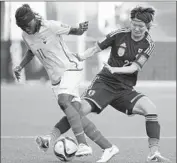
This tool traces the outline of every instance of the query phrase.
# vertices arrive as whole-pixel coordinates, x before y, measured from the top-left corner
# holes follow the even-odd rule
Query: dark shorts
[[[140,98],[144,96],[144,95],[138,92],[132,88],[123,86],[122,83],[116,85],[116,89],[110,85],[108,85],[105,81],[101,79],[97,76],[95,79],[82,96],[82,98],[86,100],[93,106],[93,105],[96,106],[94,109],[95,112],[99,113],[104,110],[104,108],[110,105],[115,108],[115,109],[124,113],[130,115],[132,114],[132,110],[135,104]]]

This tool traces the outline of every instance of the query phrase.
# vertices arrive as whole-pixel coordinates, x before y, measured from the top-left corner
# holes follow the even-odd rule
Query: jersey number
[[[39,54],[41,58],[42,59],[46,59],[46,57],[43,52],[42,49],[40,49],[36,51],[39,53]]]
[[[133,62],[131,62],[127,60],[124,61],[125,65],[124,63],[123,67],[128,66],[132,63]]]

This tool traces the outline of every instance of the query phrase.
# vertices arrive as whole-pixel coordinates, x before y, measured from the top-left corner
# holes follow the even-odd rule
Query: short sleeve
[[[148,60],[153,53],[155,46],[154,42],[151,40],[152,41],[148,41],[146,48],[142,51],[144,52],[142,52],[138,55],[136,59],[133,63],[137,64],[140,70],[142,69],[142,68]]]
[[[71,28],[72,27],[68,25],[58,21],[50,20],[49,22],[49,26],[52,30],[53,32],[59,35],[68,35]]]
[[[111,47],[114,41],[115,41],[116,37],[115,35],[108,34],[108,36],[107,34],[105,38],[103,38],[103,40],[97,42],[97,44],[101,50],[103,50],[109,47],[110,45]]]
[[[22,38],[28,50],[32,50],[31,49],[29,45],[25,39],[24,33],[22,33]]]

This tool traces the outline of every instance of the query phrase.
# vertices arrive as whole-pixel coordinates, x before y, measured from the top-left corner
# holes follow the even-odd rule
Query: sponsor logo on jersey
[[[117,52],[120,57],[121,57],[125,54],[126,44],[124,43],[122,43],[119,47]]]

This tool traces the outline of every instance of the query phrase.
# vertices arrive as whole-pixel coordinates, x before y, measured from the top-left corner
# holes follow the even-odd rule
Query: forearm
[[[137,66],[133,64],[132,65],[123,67],[113,67],[114,71],[113,69],[114,73],[125,74],[132,74],[137,71],[139,70]]]
[[[85,32],[80,28],[74,28],[72,27],[69,32],[70,35],[81,35]]]
[[[93,46],[95,47],[88,48],[85,52],[77,54],[79,55],[80,60],[84,60],[92,56],[101,51],[101,50],[98,46],[98,45]]]
[[[20,64],[21,69],[22,69],[33,59],[34,55],[31,50],[28,50],[25,55]]]

